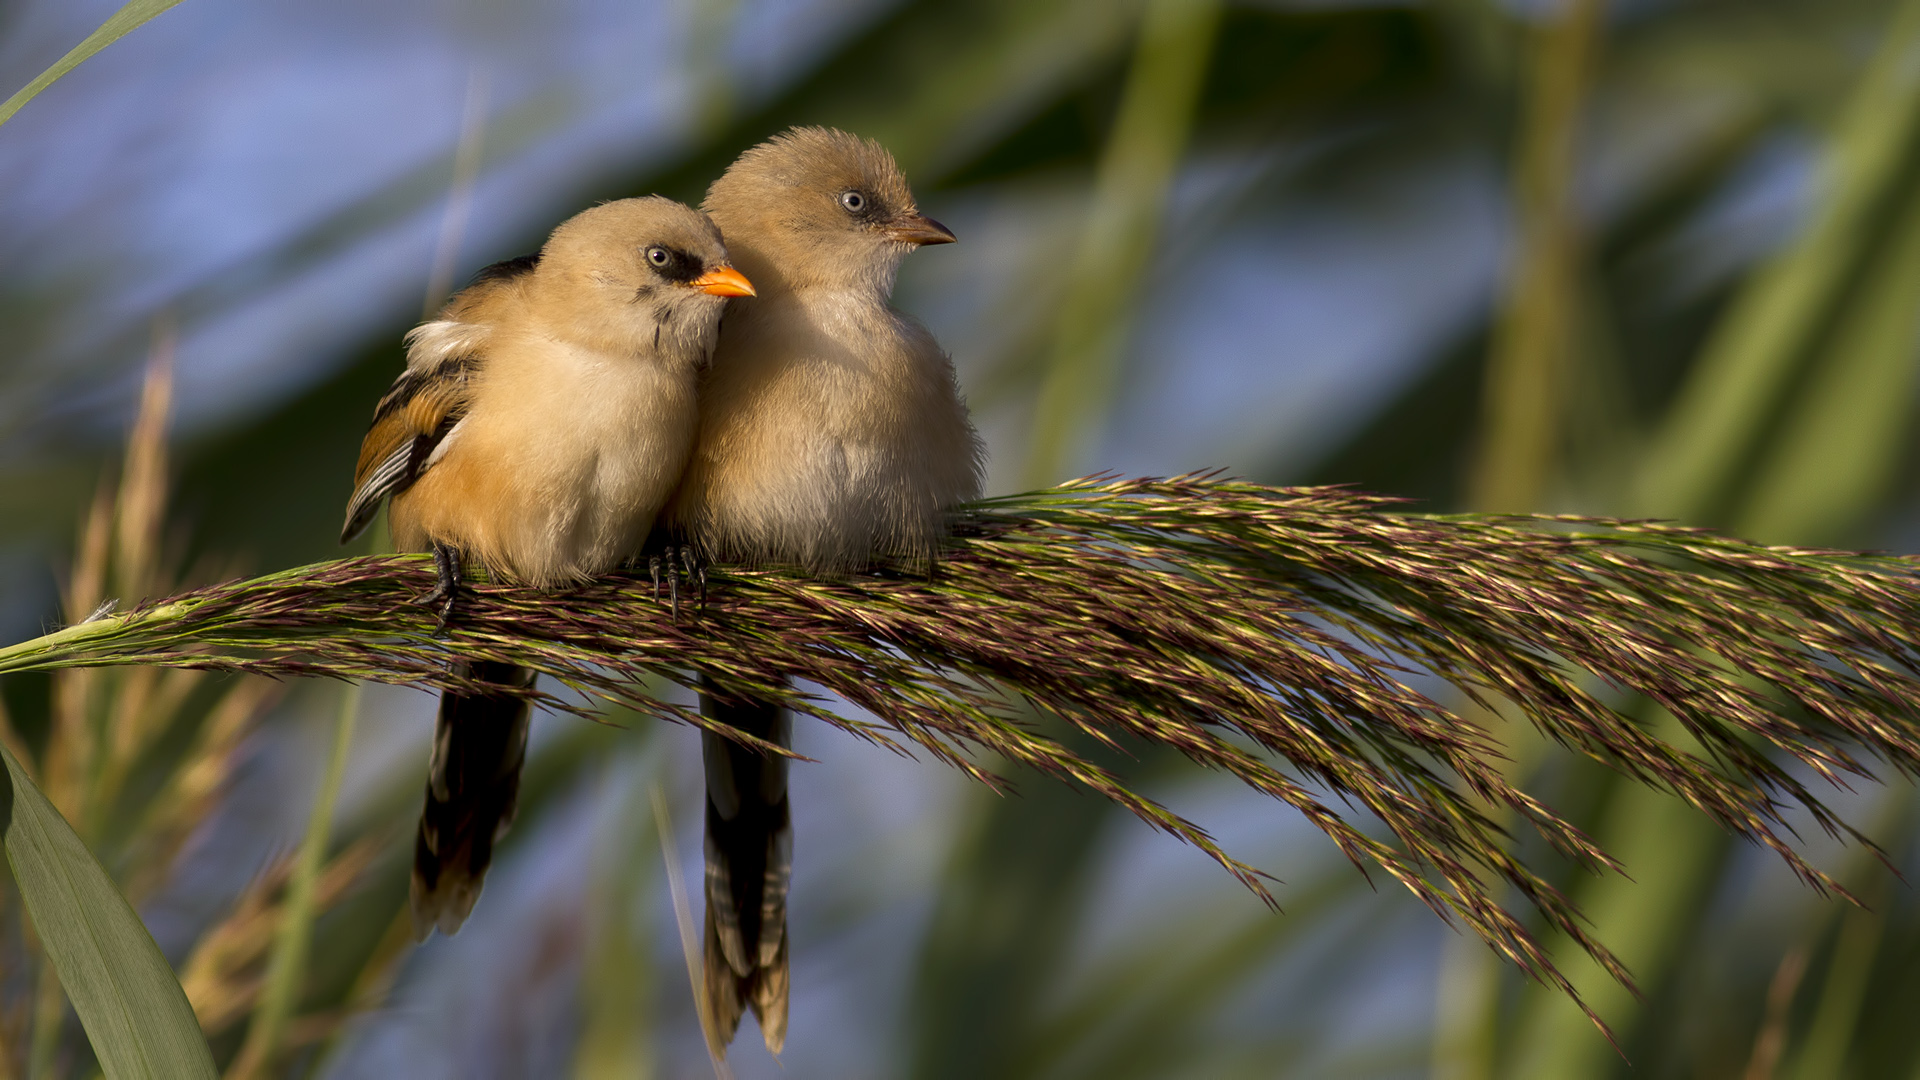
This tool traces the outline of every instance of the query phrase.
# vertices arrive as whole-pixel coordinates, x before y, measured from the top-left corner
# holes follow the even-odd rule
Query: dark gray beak
[[[917,214],[896,220],[884,230],[889,240],[920,245],[952,243],[957,239],[953,233],[939,222],[922,215]]]

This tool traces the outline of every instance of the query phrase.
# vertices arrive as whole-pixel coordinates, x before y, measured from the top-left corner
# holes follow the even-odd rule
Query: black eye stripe
[[[669,281],[684,283],[699,277],[702,272],[701,262],[685,251],[666,245],[650,245],[642,249],[642,259],[655,274]]]

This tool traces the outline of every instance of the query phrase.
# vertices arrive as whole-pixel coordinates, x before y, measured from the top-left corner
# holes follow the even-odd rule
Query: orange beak
[[[918,214],[896,220],[886,230],[887,238],[894,241],[921,245],[951,243],[957,241],[955,235],[943,225],[930,218]]]
[[[730,266],[721,265],[692,280],[689,285],[705,293],[726,297],[755,296],[755,289],[745,276]]]

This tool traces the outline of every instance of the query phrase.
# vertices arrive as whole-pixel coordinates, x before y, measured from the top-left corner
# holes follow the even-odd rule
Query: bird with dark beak
[[[897,164],[880,145],[836,130],[799,127],[746,151],[710,188],[703,207],[721,229],[734,262],[756,283],[756,299],[729,307],[700,397],[700,428],[687,473],[668,510],[674,528],[713,561],[795,565],[823,575],[855,571],[882,559],[930,568],[953,505],[979,497],[984,453],[958,389],[951,361],[925,327],[890,306],[896,271],[909,250],[956,239],[942,224],[921,214]],[[786,759],[704,732],[703,751],[707,783],[705,997],[724,1041],[730,1041],[746,1008],[756,1012],[767,1048],[777,1053],[785,1042],[790,968],[785,909],[793,855]],[[783,748],[791,746],[790,717],[772,703],[702,695],[705,716]]]
[[[488,267],[433,318],[408,333],[407,367],[380,402],[362,446],[341,542],[362,532],[386,498],[397,550],[435,553],[440,584],[424,601],[437,604],[443,627],[456,608],[462,563],[479,563],[496,579],[552,589],[589,579],[641,555],[657,516],[681,477],[695,437],[697,379],[711,356],[726,298],[754,294],[750,281],[731,266],[719,232],[704,214],[661,197],[611,201],[559,225],[540,252]],[[457,931],[476,902],[496,843],[514,816],[528,729],[528,702],[510,690],[530,687],[534,673],[509,665],[478,662],[459,666],[475,682],[503,687],[499,693],[445,693],[440,703],[412,875],[411,904],[416,936]]]

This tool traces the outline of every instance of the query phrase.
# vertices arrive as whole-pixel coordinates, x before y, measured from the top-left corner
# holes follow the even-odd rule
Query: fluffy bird
[[[730,265],[720,232],[705,215],[672,200],[652,197],[606,202],[559,225],[539,253],[489,266],[432,319],[408,333],[407,368],[381,400],[362,445],[342,543],[363,531],[385,498],[396,548],[435,554],[440,583],[422,602],[439,603],[443,624],[454,608],[462,563],[478,563],[496,578],[552,589],[599,575],[640,554],[658,515],[684,470],[695,435],[698,378],[713,352],[725,298],[754,294],[748,279]],[[457,931],[477,900],[495,843],[514,818],[530,710],[523,697],[506,692],[442,695],[410,885],[416,937]],[[534,673],[507,665],[475,662],[464,673],[482,683],[525,689]]]
[[[935,554],[950,506],[979,496],[984,454],[957,385],[951,361],[926,329],[888,303],[901,258],[919,246],[953,242],[951,231],[919,213],[909,186],[890,154],[877,144],[836,130],[799,127],[748,150],[712,185],[702,206],[724,232],[733,259],[757,284],[756,300],[727,309],[713,361],[700,390],[700,431],[687,473],[669,511],[675,529],[715,561],[795,564],[823,573],[846,572],[886,556],[926,565]],[[769,1050],[779,1053],[787,1026],[789,974],[786,911],[792,840],[785,760],[706,732],[702,746],[707,780],[705,997],[724,1040],[730,1041],[746,1008],[753,1008]],[[702,698],[705,715],[782,747],[790,745],[790,718],[769,703]]]

